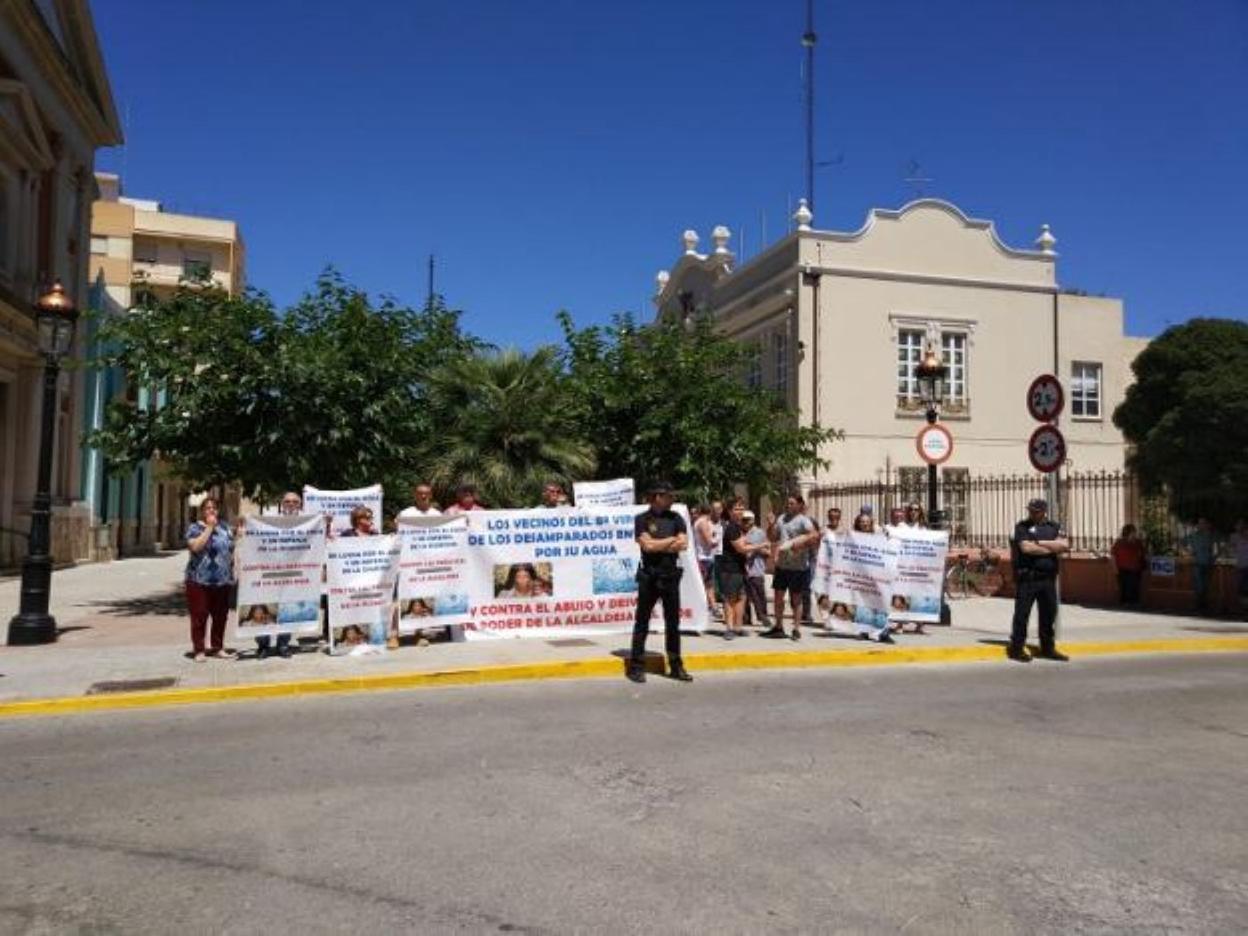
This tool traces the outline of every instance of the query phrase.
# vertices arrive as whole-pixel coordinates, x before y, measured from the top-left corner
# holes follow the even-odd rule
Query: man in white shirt
[[[400,511],[397,516],[401,518],[411,518],[429,516],[441,516],[441,511],[433,503],[433,492],[431,486],[425,482],[419,482],[413,487],[412,496],[413,504]]]

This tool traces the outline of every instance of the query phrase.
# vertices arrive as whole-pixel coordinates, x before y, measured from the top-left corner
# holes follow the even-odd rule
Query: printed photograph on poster
[[[236,544],[237,576],[236,636],[243,637],[280,634],[314,634],[320,631],[320,598],[326,546],[325,524],[320,517],[313,515],[248,517]]]
[[[494,566],[494,597],[526,600],[551,596],[554,592],[553,584],[552,565],[548,562],[522,563],[501,564]]]
[[[638,565],[637,560],[625,558],[618,559],[595,559],[592,564],[593,590],[594,595],[609,594],[624,594],[637,592],[636,574]]]

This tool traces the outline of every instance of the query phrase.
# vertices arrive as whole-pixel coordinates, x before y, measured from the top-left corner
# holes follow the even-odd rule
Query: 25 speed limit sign
[[[1031,383],[1027,393],[1027,407],[1031,416],[1039,422],[1052,422],[1064,409],[1064,392],[1059,380],[1051,374],[1042,374]]]
[[[1066,444],[1062,433],[1053,425],[1042,425],[1035,430],[1028,443],[1028,456],[1034,468],[1043,473],[1049,473],[1057,470],[1066,459]]]

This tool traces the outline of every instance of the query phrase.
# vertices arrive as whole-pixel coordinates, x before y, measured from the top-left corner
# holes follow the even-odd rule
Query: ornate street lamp
[[[22,571],[19,613],[10,620],[7,643],[11,646],[50,643],[57,639],[56,621],[49,613],[51,574],[50,526],[52,449],[57,402],[57,388],[61,362],[72,346],[78,312],[58,280],[46,294],[39,298],[35,305],[39,349],[45,360],[41,431],[36,492],[31,513],[31,530]]]
[[[940,407],[943,401],[944,383],[948,370],[933,346],[929,344],[926,354],[915,370],[915,376],[918,382],[921,400],[925,407],[927,423],[934,425],[938,419]],[[937,508],[937,466],[933,463],[928,463],[928,501],[927,512],[929,525],[936,528],[941,527],[943,520]]]

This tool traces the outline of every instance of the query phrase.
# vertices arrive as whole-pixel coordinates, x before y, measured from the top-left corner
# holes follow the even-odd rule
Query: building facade
[[[123,135],[86,0],[0,0],[0,567],[15,566],[25,554],[37,469],[41,421],[43,360],[37,350],[33,302],[57,278],[78,307],[85,307],[88,291],[88,247],[90,207],[95,187],[93,173],[96,148],[121,144]],[[80,428],[82,424],[83,374],[79,367],[62,370],[55,420],[56,433],[52,479],[52,554],[58,563],[94,556],[89,508],[81,500]],[[80,331],[72,354],[81,360],[84,343]]]
[[[92,308],[106,315],[124,314],[135,305],[136,291],[143,288],[159,297],[172,293],[181,282],[207,279],[233,295],[241,293],[245,284],[245,246],[236,221],[165,212],[158,201],[125,197],[118,175],[98,172],[96,179],[99,196],[92,208],[90,245]],[[158,548],[180,545],[186,527],[188,490],[157,461],[150,461],[125,474],[112,473],[98,451],[86,449],[83,462],[84,496],[94,522],[96,541],[102,544],[100,558],[149,553]],[[87,429],[101,426],[108,401],[126,393],[144,407],[164,402],[150,388],[130,386],[119,371],[94,369],[88,375],[85,390]]]
[[[990,222],[972,219],[949,202],[924,198],[896,210],[872,210],[858,232],[816,231],[804,202],[795,215],[796,231],[738,268],[724,228],[715,228],[713,251],[699,255],[697,234],[686,231],[683,254],[670,272],[660,272],[655,300],[660,317],[709,312],[722,332],[756,348],[754,363],[745,378],[755,386],[776,390],[806,421],[841,430],[844,438],[828,445],[823,454],[831,465],[798,479],[803,488],[876,480],[921,490],[926,486],[926,464],[919,458],[914,439],[925,421],[915,370],[927,348],[936,348],[949,370],[941,419],[955,438],[952,456],[940,469],[945,482],[978,476],[1029,472],[1027,441],[1036,424],[1025,411],[1026,391],[1035,376],[1053,372],[1063,381],[1067,403],[1059,425],[1068,442],[1068,469],[1117,471],[1124,467],[1125,441],[1110,417],[1131,379],[1130,363],[1146,342],[1123,335],[1123,302],[1064,291],[1058,285],[1056,239],[1045,225],[1031,250],[1003,244]]]

